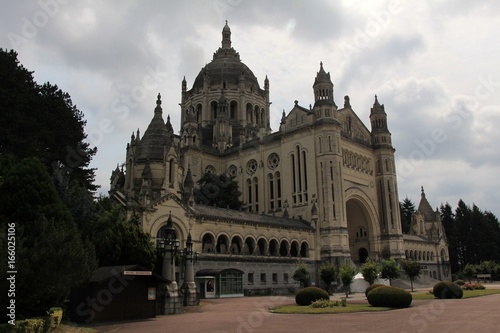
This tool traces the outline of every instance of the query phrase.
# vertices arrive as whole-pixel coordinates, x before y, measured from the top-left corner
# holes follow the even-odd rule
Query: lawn
[[[280,306],[271,309],[271,312],[275,313],[290,314],[323,314],[340,313],[363,312],[384,311],[392,309],[387,307],[374,307],[368,304],[350,304],[348,303],[346,307],[339,307],[317,308],[313,308],[309,306],[288,305]]]
[[[341,313],[362,312],[385,311],[394,309],[395,308],[381,307],[374,307],[367,303],[357,303],[349,304],[345,307],[313,308],[309,306],[288,305],[280,306],[271,309],[271,312],[285,314],[324,314]],[[485,289],[483,290],[464,290],[463,298],[470,298],[491,295],[500,293],[500,289]],[[435,299],[433,294],[426,292],[417,292],[412,294],[413,300],[431,300]]]
[[[500,293],[500,289],[484,289],[482,290],[464,290],[463,299],[468,298],[484,296],[489,295],[498,294]],[[413,300],[418,300],[435,299],[434,295],[428,292],[419,292],[417,293],[412,293]]]

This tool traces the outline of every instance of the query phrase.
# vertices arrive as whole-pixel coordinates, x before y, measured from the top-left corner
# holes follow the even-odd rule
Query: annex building
[[[175,134],[168,115],[165,122],[159,93],[149,126],[141,135],[137,129],[126,146],[126,166],[112,171],[110,195],[124,205],[129,217],[136,214],[144,231],[154,239],[162,237],[168,218],[172,221],[176,236],[183,245],[191,235],[194,249],[200,254],[194,267],[198,291],[203,297],[212,297],[267,292],[284,292],[298,286],[291,276],[298,259],[310,265],[314,284],[321,285],[318,273],[319,266],[323,261],[338,262],[349,259],[357,266],[368,258],[376,260],[392,257],[397,260],[407,257],[419,260],[425,268],[425,273],[437,279],[449,279],[448,247],[438,213],[432,209],[422,189],[422,198],[408,235],[402,233],[394,149],[385,108],[375,96],[369,119],[369,129],[356,114],[347,95],[339,102],[335,100],[332,79],[321,62],[317,73],[311,73],[311,105],[306,107],[296,101],[289,112],[283,111],[279,129],[273,133],[270,127],[270,81],[266,76],[262,86],[248,66],[241,62],[239,54],[231,45],[231,31],[227,23],[222,30],[222,42],[207,65],[202,68],[190,87],[186,79],[182,80],[180,108],[181,115],[180,134]],[[197,181],[207,172],[219,174],[225,173],[238,182],[245,210],[233,210],[222,207],[207,206],[195,201],[193,193]],[[177,281],[182,284],[183,270],[177,267]]]

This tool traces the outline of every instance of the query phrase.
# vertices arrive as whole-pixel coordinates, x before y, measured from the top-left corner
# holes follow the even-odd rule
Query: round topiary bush
[[[377,307],[387,307],[404,308],[409,307],[412,301],[412,297],[411,293],[403,289],[395,287],[389,286],[380,286],[373,289],[367,294],[367,298],[370,305]]]
[[[308,287],[301,290],[297,293],[295,298],[296,302],[297,305],[306,306],[310,305],[313,302],[322,299],[329,300],[329,296],[327,292],[324,290],[320,288],[316,287]]]
[[[383,284],[375,283],[373,284],[372,284],[368,287],[367,288],[365,291],[365,296],[367,296],[370,291],[378,287],[383,286],[384,286]]]
[[[458,299],[462,298],[463,294],[463,290],[460,286],[453,282],[447,281],[442,281],[434,285],[433,290],[433,295],[438,298],[441,299]]]

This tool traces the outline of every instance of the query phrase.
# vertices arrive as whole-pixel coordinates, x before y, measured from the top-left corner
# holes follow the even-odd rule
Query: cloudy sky
[[[407,197],[418,204],[422,185],[432,206],[448,202],[455,208],[459,199],[500,216],[500,156],[498,146],[500,135],[494,126],[500,124],[500,1],[420,1],[409,4],[405,1],[308,1],[220,0],[178,1],[107,1],[63,0],[13,1],[1,0],[0,21],[0,47],[17,50],[22,65],[33,71],[37,83],[49,81],[70,94],[74,103],[86,116],[89,141],[99,149],[92,166],[98,168],[96,182],[105,194],[109,188],[109,175],[117,164],[125,162],[125,148],[132,132],[138,128],[144,132],[152,117],[157,93],[162,93],[164,119],[169,113],[176,134],[179,130],[181,82],[184,75],[190,88],[201,68],[211,60],[221,41],[221,31],[227,18],[232,32],[232,46],[240,53],[242,61],[251,68],[262,86],[266,74],[270,80],[271,100],[271,127],[277,131],[282,110],[290,111],[295,100],[305,107],[314,102],[312,85],[321,60],[334,81],[336,103],[343,106],[343,96],[349,95],[352,107],[369,128],[369,111],[376,94],[388,113],[388,122],[396,149],[400,201]]]

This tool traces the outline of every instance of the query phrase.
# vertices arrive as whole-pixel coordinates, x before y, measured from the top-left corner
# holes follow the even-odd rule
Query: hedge
[[[298,292],[295,298],[297,306],[298,305],[307,306],[311,304],[313,302],[322,299],[329,300],[329,294],[324,290],[320,288],[316,287],[306,287]]]
[[[63,310],[60,308],[51,308],[48,313],[49,315],[48,317],[38,318],[33,318],[15,321],[15,325],[8,324],[4,324],[0,325],[0,333],[48,333],[56,331],[61,322],[63,314]]]
[[[460,286],[453,282],[446,281],[442,281],[434,285],[433,290],[433,294],[436,298],[443,299],[458,299],[462,298],[463,294],[463,290]]]
[[[411,293],[403,289],[395,287],[387,286],[380,286],[373,289],[367,294],[367,298],[370,305],[377,307],[387,307],[404,308],[409,307],[412,301],[412,297]]]
[[[368,293],[372,290],[378,287],[383,286],[385,285],[381,284],[375,283],[373,284],[372,284],[368,287],[367,288],[365,291],[365,295],[367,298]]]

